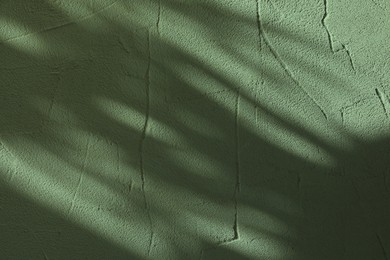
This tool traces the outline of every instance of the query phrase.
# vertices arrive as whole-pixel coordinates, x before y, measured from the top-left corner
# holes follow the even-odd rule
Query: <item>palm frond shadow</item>
[[[169,257],[178,259],[203,257],[244,259],[254,257],[274,260],[286,255],[294,259],[337,257],[343,251],[344,239],[349,238],[351,245],[365,240],[343,231],[343,225],[351,229],[362,226],[361,234],[386,238],[388,208],[375,215],[388,197],[388,138],[367,142],[361,141],[335,122],[324,122],[321,113],[310,106],[297,118],[319,121],[355,146],[353,151],[343,150],[312,131],[272,109],[255,96],[260,81],[282,86],[293,85],[269,51],[265,50],[264,61],[273,60],[273,64],[265,64],[237,50],[237,44],[252,45],[239,39],[246,36],[233,26],[213,28],[210,21],[224,21],[230,25],[239,20],[254,32],[258,29],[255,20],[248,20],[238,14],[219,11],[220,6],[208,4],[198,7],[211,13],[195,12],[172,1],[161,1],[160,8],[191,17],[207,32],[209,39],[237,61],[239,67],[248,69],[253,75],[253,85],[248,86],[246,80],[241,86],[221,69],[208,65],[195,54],[175,45],[146,26],[134,25],[126,27],[115,19],[126,21],[126,12],[104,16],[108,9],[88,18],[96,22],[98,28],[87,30],[83,22],[42,30],[40,22],[25,24],[29,31],[35,31],[48,48],[41,56],[22,51],[8,42],[0,42],[1,74],[0,133],[4,156],[3,169],[11,159],[24,166],[9,169],[2,176],[1,223],[10,223],[9,227],[1,230],[10,240],[4,242],[5,251],[21,257],[28,255],[64,258],[69,255],[69,248],[80,248],[80,258],[85,253],[88,257],[125,259]],[[261,133],[265,128],[245,123],[245,118],[262,121],[262,116],[268,123],[321,149],[334,158],[335,162],[331,168],[300,157],[291,150],[276,145],[277,137],[266,137]],[[59,207],[48,202],[42,207],[42,196],[38,194],[35,202],[28,198],[40,185],[61,186],[68,194]],[[77,223],[84,215],[85,219],[113,216],[111,226],[123,226],[123,230],[113,242],[98,227],[106,223]],[[344,85],[343,79],[308,64],[304,69],[326,81]],[[292,34],[285,29],[267,24],[267,30],[308,46],[311,42]],[[40,175],[48,183],[28,183],[30,191],[22,195],[18,193],[16,183],[27,178],[34,179],[34,175]],[[65,22],[72,19],[53,5],[42,0],[42,9],[58,14]],[[371,243],[364,252],[378,250],[379,244]],[[378,202],[367,210],[369,197]],[[23,247],[26,251],[15,251],[13,243]],[[144,134],[143,129],[147,113],[149,125]],[[22,239],[24,229],[29,232],[30,239]],[[361,210],[372,215],[357,216]],[[117,6],[126,6],[125,1],[118,1]],[[271,253],[264,249],[264,245],[274,249]],[[220,36],[232,35],[220,42]],[[288,57],[289,63],[295,63],[294,57]],[[194,80],[185,71],[193,71]],[[23,216],[17,221],[13,221],[13,216]],[[254,40],[251,49],[258,50]],[[128,233],[137,229],[140,233]]]

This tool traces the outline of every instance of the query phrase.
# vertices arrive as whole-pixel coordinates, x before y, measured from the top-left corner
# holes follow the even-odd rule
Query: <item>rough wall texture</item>
[[[347,1],[325,0],[94,0],[87,1],[30,0],[0,0],[0,259],[388,259],[390,255],[390,82],[389,71],[390,2],[386,0],[363,0]]]

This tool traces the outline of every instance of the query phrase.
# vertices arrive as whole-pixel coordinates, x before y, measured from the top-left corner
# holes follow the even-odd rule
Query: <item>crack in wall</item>
[[[157,34],[160,35],[160,29],[161,13],[161,0],[158,0],[158,11],[156,25]]]
[[[341,126],[344,127],[345,125],[344,126],[345,122],[345,118],[344,111],[343,109],[340,109],[341,122]]]
[[[148,250],[147,255],[150,256],[153,244],[154,238],[154,234],[153,229],[151,229],[151,233],[149,242],[148,246]]]
[[[263,36],[262,27],[260,15],[259,6],[260,5],[259,0],[256,0],[256,22],[258,30],[258,37],[259,51],[263,50],[262,49],[262,38]]]
[[[202,249],[200,253],[200,259],[203,259],[204,253],[209,250],[217,248],[222,245],[226,245],[240,239],[239,229],[238,224],[238,195],[240,191],[240,185],[241,187],[240,181],[241,177],[240,170],[240,157],[239,148],[240,144],[239,135],[239,119],[240,97],[240,89],[238,89],[237,92],[235,106],[235,115],[234,119],[235,123],[235,152],[236,150],[235,158],[236,156],[235,165],[236,177],[234,190],[233,194],[234,212],[234,217],[232,229],[233,229],[233,235],[231,238],[225,239],[219,242],[214,246]]]
[[[333,37],[328,26],[327,21],[329,17],[328,4],[328,0],[323,0],[324,12],[323,16],[321,20],[321,25],[322,25],[326,32],[329,45],[330,49],[333,52],[331,53],[336,53],[341,50],[344,50],[348,56],[349,62],[353,71],[356,73],[356,68],[354,63],[349,49],[348,48],[347,44],[342,44],[341,42],[341,49],[335,48],[334,46],[334,42]]]
[[[370,101],[374,99],[373,97],[364,97],[366,98],[361,98],[356,101],[355,101],[352,103],[341,107],[339,110],[341,118],[341,124],[344,128],[345,125],[345,122],[346,112],[354,108],[359,107],[359,105],[363,104],[366,102]]]
[[[299,82],[295,77],[287,65],[283,60],[278,53],[274,48],[268,39],[268,37],[264,29],[263,28],[261,15],[260,8],[260,1],[262,0],[255,0],[256,2],[256,9],[257,23],[259,36],[264,42],[270,51],[272,55],[276,60],[282,68],[288,77],[292,80],[294,84],[300,88],[303,92],[315,105],[321,112],[327,121],[328,117],[324,109],[320,105],[314,97],[309,94],[306,90]]]
[[[345,50],[347,55],[348,55],[349,61],[353,71],[356,73],[356,69],[354,63],[350,52],[347,46],[347,44],[343,45],[345,44],[342,44],[343,49]]]
[[[232,243],[240,239],[238,238],[240,237],[235,237],[235,236],[232,238],[226,239],[218,243],[214,246],[202,249],[200,255],[200,260],[203,259],[204,255],[205,252],[209,250],[215,249],[223,245],[227,245]]]
[[[326,21],[328,18],[328,2],[327,0],[323,0],[324,12],[323,16],[321,20],[321,23],[323,27],[324,27],[327,34],[328,41],[329,45],[331,51],[334,52],[333,41],[332,36],[328,27]]]
[[[148,61],[147,68],[145,74],[146,87],[145,90],[146,99],[145,100],[146,104],[145,105],[145,119],[142,131],[141,133],[141,137],[139,145],[139,156],[140,154],[139,162],[140,166],[141,184],[141,189],[144,201],[144,206],[146,210],[151,233],[149,238],[148,251],[148,256],[150,256],[154,234],[153,229],[153,225],[151,216],[150,209],[146,195],[145,186],[144,158],[144,148],[147,130],[149,125],[150,113],[150,79],[151,57],[151,33],[149,29],[147,38],[148,50]]]
[[[378,97],[384,110],[384,112],[387,118],[390,119],[390,103],[389,99],[385,93],[378,88],[375,89],[376,94]]]
[[[239,131],[239,120],[240,98],[240,89],[238,89],[237,93],[235,111],[235,137],[236,159],[236,181],[234,193],[234,202],[235,214],[233,228],[234,232],[234,236],[232,241],[239,239],[238,222],[238,194],[240,191],[240,181],[241,177],[240,172],[240,155],[239,150],[240,146]]]
[[[346,55],[347,54],[350,65],[353,71],[356,73],[356,68],[354,62],[352,58],[352,56],[348,47],[348,44],[345,44],[341,43],[341,48],[336,50],[335,49],[333,53],[337,53],[341,51],[345,51]]]

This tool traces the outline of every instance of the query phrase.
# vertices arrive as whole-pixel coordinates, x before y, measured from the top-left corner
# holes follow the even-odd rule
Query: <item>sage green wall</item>
[[[357,259],[388,259],[390,255],[390,82],[389,72],[390,2],[386,0],[274,0],[67,0],[1,0],[0,5],[0,259]]]

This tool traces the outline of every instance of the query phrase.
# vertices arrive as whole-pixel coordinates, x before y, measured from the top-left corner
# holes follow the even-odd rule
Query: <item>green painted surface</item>
[[[334,0],[222,0],[119,0],[115,1],[1,0],[0,5],[0,259],[388,259],[390,255],[390,82],[389,71],[390,2],[383,0],[338,1]]]

